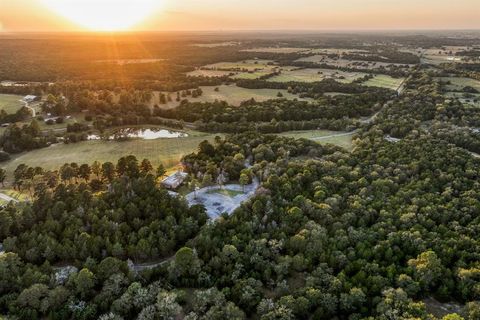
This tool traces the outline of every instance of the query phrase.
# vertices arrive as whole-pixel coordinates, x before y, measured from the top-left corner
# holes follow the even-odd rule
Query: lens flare
[[[163,0],[41,0],[46,6],[56,13],[81,26],[96,31],[124,31],[139,23],[143,20],[157,11],[162,6]]]

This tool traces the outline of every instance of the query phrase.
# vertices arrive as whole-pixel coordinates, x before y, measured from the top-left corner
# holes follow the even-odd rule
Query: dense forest
[[[8,206],[0,212],[4,245],[8,252],[0,261],[2,268],[2,309],[27,319],[39,316],[89,318],[104,313],[106,318],[127,317],[138,312],[140,320],[150,317],[169,318],[182,313],[205,319],[231,317],[238,319],[254,315],[264,319],[301,319],[313,315],[318,319],[343,318],[360,319],[370,315],[380,319],[391,319],[387,314],[398,314],[398,319],[427,318],[425,305],[413,301],[432,295],[438,298],[469,302],[478,299],[476,290],[478,246],[475,232],[477,223],[479,162],[468,154],[439,140],[413,135],[398,143],[386,143],[378,129],[371,128],[352,155],[337,148],[326,148],[312,142],[249,133],[202,145],[198,152],[185,158],[186,165],[199,177],[209,172],[211,166],[228,170],[229,160],[240,154],[253,159],[252,172],[263,181],[261,192],[232,215],[199,229],[207,220],[200,207],[188,209],[180,199],[175,199],[154,185],[151,167],[130,157],[117,163],[101,165],[100,190],[106,190],[100,196],[93,193],[94,183],[86,183],[62,167],[61,182],[45,184],[45,173],[24,176],[28,168],[19,169],[19,178],[34,181],[36,201],[22,208]],[[186,243],[186,247],[178,250],[170,264],[137,275],[124,261],[128,258],[138,261],[162,258]],[[59,283],[52,280],[57,261],[61,265],[69,262],[81,270]],[[468,312],[474,316],[480,306],[472,302]],[[144,292],[146,299],[136,303],[135,292]]]

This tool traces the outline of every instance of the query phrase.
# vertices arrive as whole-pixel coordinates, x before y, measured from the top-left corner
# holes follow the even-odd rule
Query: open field
[[[394,90],[397,90],[400,86],[404,80],[404,78],[394,78],[390,76],[386,75],[375,75],[374,78],[370,79],[362,84],[362,85],[386,88]]]
[[[312,140],[322,144],[326,144],[327,143],[336,145],[346,149],[347,150],[352,150],[353,148],[352,138],[354,133],[324,130],[309,130],[305,131],[291,131],[278,134],[278,135],[298,139],[302,138]]]
[[[461,56],[457,56],[456,53],[472,49],[471,47],[461,46],[447,46],[440,48],[432,48],[424,50],[424,53],[422,59],[422,63],[436,65],[443,63],[447,63],[458,62],[466,63],[475,61],[475,59],[470,58]],[[480,60],[476,59],[477,63]]]
[[[225,42],[221,42],[203,43],[193,44],[193,46],[204,48],[212,48],[221,47],[232,46],[236,46],[240,44],[239,42],[231,41],[227,41]]]
[[[462,91],[464,87],[468,86],[480,91],[480,81],[473,79],[465,77],[443,77],[439,78],[436,78],[445,83],[444,87],[446,91]]]
[[[164,61],[167,59],[161,59],[152,58],[148,59],[116,59],[102,60],[98,60],[94,62],[101,63],[112,63],[120,65],[139,64],[155,63],[158,62]]]
[[[333,96],[346,95],[353,95],[348,93],[334,92],[325,92],[324,95],[326,96],[335,97]]]
[[[205,69],[200,69],[187,73],[188,76],[220,77],[228,76],[233,79],[257,79],[263,76],[268,75],[272,73],[272,69],[266,68],[267,69],[252,70],[244,72],[234,71],[215,70]]]
[[[194,131],[188,131],[189,137],[184,138],[145,140],[138,139],[121,142],[100,140],[96,141],[87,141],[71,144],[66,144],[60,143],[43,149],[39,149],[13,156],[11,160],[2,164],[2,168],[6,169],[10,177],[17,166],[22,163],[32,166],[41,166],[46,169],[52,170],[57,169],[65,163],[91,163],[97,160],[102,162],[109,161],[115,162],[123,156],[131,154],[135,155],[140,160],[147,157],[155,166],[162,163],[168,168],[177,164],[181,157],[196,150],[199,143],[205,140],[212,140],[216,135],[196,132]]]
[[[265,70],[271,71],[277,67],[272,60],[244,60],[246,61],[230,62],[221,62],[204,66],[200,69],[207,70],[213,70],[234,71],[241,71],[243,72]]]
[[[290,93],[286,90],[266,89],[252,89],[242,88],[235,85],[222,85],[218,87],[218,91],[215,91],[215,86],[207,86],[201,87],[203,93],[200,97],[194,98],[190,97],[182,98],[192,102],[214,102],[215,100],[222,101],[227,101],[230,105],[239,106],[243,102],[252,98],[259,102],[260,102],[272,99],[278,99],[277,95],[280,91],[284,98],[291,100],[296,99],[305,101],[309,101],[311,99],[304,99],[300,98],[296,95]],[[181,103],[176,101],[176,93],[169,93],[172,99],[172,101],[165,104],[159,104],[158,92],[155,92],[154,103],[158,104],[162,108],[169,109],[174,108]]]
[[[334,79],[339,82],[346,83],[350,83],[353,81],[366,75],[366,73],[350,72],[345,72],[340,70],[330,69],[319,69],[307,68],[305,69],[297,69],[283,70],[282,68],[281,74],[268,79],[268,81],[275,82],[288,82],[292,81],[299,82],[308,82],[306,83],[321,81],[325,79]]]
[[[9,114],[12,114],[19,110],[20,108],[24,106],[24,104],[20,101],[23,97],[19,95],[4,94],[0,94],[0,110],[3,110]]]
[[[430,64],[437,65],[442,63],[461,62],[462,58],[458,56],[448,55],[429,54],[425,54],[421,59],[422,63],[426,64]]]
[[[264,76],[271,74],[273,72],[270,70],[264,70],[262,71],[255,71],[245,72],[239,73],[233,76],[231,76],[231,78],[236,79],[257,79]]]
[[[314,54],[328,55],[335,54],[341,55],[354,53],[361,54],[368,54],[368,50],[357,49],[335,48],[316,48],[294,47],[258,47],[256,48],[252,48],[243,50],[241,51],[247,52],[270,53],[284,53],[286,54],[291,53]]]
[[[188,76],[194,76],[213,77],[220,77],[234,75],[237,73],[230,71],[212,70],[202,69],[197,69],[197,70],[187,73]]]
[[[461,93],[455,92],[447,92],[444,96],[451,98],[455,98],[459,99],[462,103],[467,104],[474,105],[472,106],[480,107],[480,94]]]
[[[261,47],[257,48],[254,48],[242,50],[240,51],[248,52],[269,53],[282,53],[286,54],[291,53],[306,52],[310,50],[311,49],[306,48],[286,47]]]
[[[320,54],[325,55],[336,54],[341,55],[346,54],[357,53],[361,54],[362,53],[368,53],[368,51],[360,49],[355,49],[335,48],[314,48],[316,49],[311,49],[306,53],[313,54]]]
[[[390,66],[395,66],[399,67],[408,68],[413,65],[403,64],[372,61],[349,60],[345,59],[334,59],[330,58],[325,55],[311,55],[313,56],[304,57],[295,61],[300,62],[309,62],[319,64],[325,64],[333,66],[340,68],[352,68],[364,70],[378,69],[382,67],[387,68]]]

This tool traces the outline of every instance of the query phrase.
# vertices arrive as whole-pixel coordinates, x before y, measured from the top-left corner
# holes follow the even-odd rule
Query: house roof
[[[162,185],[163,184],[167,186],[177,187],[178,186],[183,182],[188,175],[187,173],[180,171],[178,171],[172,174],[162,181]]]
[[[24,97],[23,100],[33,100],[37,97],[34,95],[28,95]]]

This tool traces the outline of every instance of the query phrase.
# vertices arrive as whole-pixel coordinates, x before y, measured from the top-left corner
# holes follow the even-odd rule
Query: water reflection
[[[163,138],[181,138],[189,136],[185,132],[174,131],[163,129],[149,129],[127,128],[118,130],[109,136],[102,136],[95,134],[91,134],[87,136],[87,140],[99,140],[103,139],[108,140],[120,140],[130,138],[137,138],[145,140],[153,140]]]

